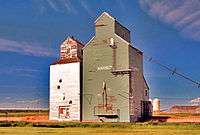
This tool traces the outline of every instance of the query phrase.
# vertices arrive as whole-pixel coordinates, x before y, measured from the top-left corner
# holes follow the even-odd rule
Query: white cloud
[[[88,5],[87,1],[85,0],[80,0],[80,3],[81,5],[86,11],[89,15],[93,16],[93,13]]]
[[[46,9],[50,9],[56,12],[61,13],[77,14],[80,9],[77,9],[77,6],[75,4],[75,1],[71,0],[35,0],[37,1],[33,0],[31,1],[38,7],[39,11],[41,14],[46,13],[44,12],[48,10]],[[80,4],[80,5],[89,15],[93,16],[93,12],[90,7],[88,2],[91,2],[87,0],[77,0],[77,3],[76,4]]]
[[[21,103],[25,104],[30,103],[28,104],[33,104],[41,102],[41,100],[37,99],[33,99],[35,100],[17,100],[16,103]]]
[[[32,1],[35,5],[36,3],[36,5],[39,9],[40,13],[42,14],[48,9],[50,9],[56,12],[65,13],[71,13],[76,14],[77,12],[77,11],[72,3],[72,0],[35,0],[37,1],[33,0]]]
[[[32,69],[24,68],[8,67],[8,68],[0,70],[0,75],[11,75],[11,77],[14,73],[16,76],[31,77],[35,77],[42,72],[44,71],[40,70]],[[2,87],[1,85],[0,87]]]
[[[188,102],[192,103],[200,103],[200,97],[193,99]]]
[[[200,97],[193,99],[189,101],[189,104],[194,105],[200,105]]]
[[[56,11],[60,11],[58,8],[55,0],[46,0],[46,1],[52,9]]]
[[[160,20],[166,23],[171,24],[180,32],[180,34],[186,37],[188,37],[197,41],[200,41],[200,1],[198,0],[139,0],[139,1],[141,8],[151,16]]]
[[[64,5],[65,8],[66,6],[67,11],[71,13],[77,13],[77,11],[72,4],[70,0],[62,0],[60,1],[62,5]]]
[[[5,97],[5,100],[10,100],[11,98],[12,97],[9,96]]]
[[[49,48],[47,48],[37,45],[25,42],[19,42],[12,40],[11,40],[0,38],[0,51],[10,52],[14,52],[25,55],[40,56],[44,56],[48,57],[50,56],[54,56],[53,50]]]

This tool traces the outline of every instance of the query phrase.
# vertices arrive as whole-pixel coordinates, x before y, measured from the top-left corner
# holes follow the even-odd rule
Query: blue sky
[[[125,0],[104,0],[100,1],[94,0],[92,1],[86,0],[14,0],[10,1],[0,0],[0,91],[0,107],[31,107],[35,106],[43,107],[47,107],[48,103],[49,68],[49,64],[58,57],[59,45],[65,37],[72,35],[84,43],[87,43],[94,34],[94,21],[102,12],[106,11],[124,25],[131,31],[132,44],[143,51],[146,55],[150,56],[163,63],[172,67],[176,67],[177,71],[184,73],[196,80],[200,80],[200,75],[199,71],[200,67],[200,12],[200,4],[199,0]],[[158,66],[148,62],[144,61],[145,76],[149,85],[151,93],[151,97],[168,97],[183,98],[184,101],[178,100],[167,100],[162,102],[168,103],[169,102],[175,104],[180,102],[187,103],[186,98],[196,98],[200,96],[200,89],[183,79],[172,75]]]

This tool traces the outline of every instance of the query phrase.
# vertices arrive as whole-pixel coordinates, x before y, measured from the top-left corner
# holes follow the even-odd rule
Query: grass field
[[[97,123],[63,122],[52,122],[48,121],[46,122],[18,121],[1,121],[0,124],[0,135],[200,135],[200,124],[196,123],[172,123],[155,121],[151,121],[140,123]],[[12,112],[8,112],[8,117],[13,117],[36,116],[41,115],[48,116],[48,111],[24,111],[16,112],[10,111]],[[190,116],[198,116],[199,118],[199,114],[162,114],[157,116],[179,117],[187,118]],[[5,112],[0,112],[0,118],[4,118],[5,116]]]
[[[200,133],[200,125],[196,124],[178,124],[174,123],[166,124],[160,124],[156,125],[148,124],[145,125],[141,124],[128,124],[124,123],[118,124],[104,124],[82,123],[61,123],[63,124],[55,123],[44,123],[33,125],[30,123],[13,123],[13,125],[9,127],[0,127],[0,135],[199,135]],[[55,128],[52,127],[57,127]]]
[[[28,127],[6,127],[0,128],[0,134],[3,135],[48,135],[199,135],[200,133],[200,129],[198,128],[178,128],[178,129],[174,126],[164,126],[162,127],[147,127],[149,128],[141,127],[136,127],[132,129],[126,128],[48,128]]]

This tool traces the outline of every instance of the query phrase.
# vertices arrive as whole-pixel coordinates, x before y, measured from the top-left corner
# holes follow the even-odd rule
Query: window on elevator
[[[59,82],[60,84],[62,81],[62,79],[60,79]]]
[[[72,104],[72,100],[71,101],[70,99],[69,104]]]
[[[145,93],[145,95],[148,96],[148,90],[146,88]]]

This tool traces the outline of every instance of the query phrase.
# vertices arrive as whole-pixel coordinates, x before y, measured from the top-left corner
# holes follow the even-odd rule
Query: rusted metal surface
[[[65,59],[76,58],[76,57],[80,59],[82,58],[82,53],[81,53],[83,46],[83,44],[81,43],[73,37],[69,37],[61,44],[60,49],[60,59]]]
[[[72,63],[77,62],[81,62],[81,59],[80,59],[76,57],[73,58],[61,59],[60,59],[52,63],[51,65],[62,64]]]

